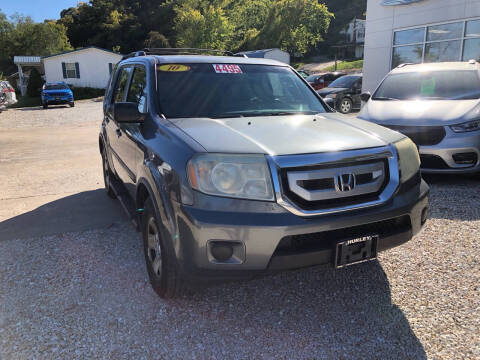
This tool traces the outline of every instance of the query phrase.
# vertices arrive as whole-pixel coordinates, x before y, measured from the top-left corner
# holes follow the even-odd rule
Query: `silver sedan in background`
[[[411,138],[418,146],[422,164],[422,173],[480,173],[480,64],[474,60],[467,62],[451,62],[424,64],[404,64],[391,71],[382,81],[372,96],[368,93],[362,94],[362,100],[367,102],[358,117],[400,132]]]

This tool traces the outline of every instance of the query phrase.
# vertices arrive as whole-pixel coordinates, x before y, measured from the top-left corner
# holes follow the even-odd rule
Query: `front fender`
[[[165,235],[170,242],[178,258],[181,257],[181,245],[179,241],[178,228],[174,209],[177,204],[173,204],[174,200],[170,194],[172,190],[169,178],[172,174],[161,173],[154,161],[146,160],[138,173],[136,202],[138,208],[141,189],[144,186],[147,190],[149,197],[153,200],[153,204],[158,218],[160,219]],[[163,163],[163,168],[169,168]]]

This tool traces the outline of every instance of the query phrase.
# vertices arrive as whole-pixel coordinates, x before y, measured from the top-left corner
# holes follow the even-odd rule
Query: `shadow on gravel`
[[[31,211],[4,221],[0,223],[0,240],[25,238],[69,232],[78,231],[82,231],[110,226],[116,222],[122,222],[128,220],[126,216],[122,211],[118,202],[108,198],[103,189],[97,189],[76,194],[50,202]]]
[[[425,175],[424,173],[423,178],[431,187],[429,218],[469,221],[480,220],[480,174],[477,177],[461,175]]]
[[[54,109],[58,109],[69,108],[69,106],[67,105],[51,105],[47,108],[49,109],[43,109],[43,106],[39,106],[23,108],[18,108],[15,110],[22,111],[33,111],[44,110],[46,111]]]
[[[224,327],[234,323],[235,329],[243,329],[242,333],[264,335],[266,339],[257,339],[263,343],[275,343],[285,341],[291,343],[298,358],[318,358],[337,359],[341,358],[396,359],[426,359],[424,348],[413,332],[408,321],[402,311],[392,302],[389,282],[379,262],[375,261],[338,270],[324,267],[294,271],[277,274],[249,282],[222,285],[204,290],[195,294],[191,298],[178,301],[176,305],[184,311],[186,306],[214,320],[219,316]]]

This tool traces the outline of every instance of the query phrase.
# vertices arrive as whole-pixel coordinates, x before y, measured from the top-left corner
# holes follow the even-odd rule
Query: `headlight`
[[[337,96],[337,94],[336,93],[332,94],[328,94],[324,97],[329,98],[335,99]]]
[[[466,122],[461,124],[449,126],[455,132],[459,133],[464,132],[468,132],[480,130],[480,118],[479,120],[469,121],[471,122]]]
[[[270,172],[264,155],[242,155],[202,154],[194,157],[188,164],[188,175],[190,183],[193,188],[206,194],[227,197],[272,201],[274,198]]]
[[[418,172],[420,167],[420,159],[418,151],[416,146],[409,138],[405,138],[395,143],[395,145],[399,159],[399,163],[400,177],[402,183],[408,180]]]

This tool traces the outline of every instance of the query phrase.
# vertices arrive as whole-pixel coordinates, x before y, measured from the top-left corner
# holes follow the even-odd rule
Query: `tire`
[[[105,190],[108,196],[113,199],[117,199],[115,193],[111,187],[111,180],[113,176],[113,174],[109,167],[108,159],[107,154],[105,148],[104,148],[102,152],[102,161],[103,175],[105,187]]]
[[[71,107],[74,107],[76,105],[74,104],[76,103],[73,102],[69,103],[70,108]]]
[[[348,98],[343,98],[340,103],[338,107],[338,110],[343,114],[347,114],[351,112],[352,110],[353,105],[352,101]]]
[[[43,109],[48,109],[48,104],[44,103],[41,105],[43,105]]]
[[[145,203],[142,218],[142,234],[146,266],[150,282],[153,289],[161,298],[166,299],[178,297],[185,293],[186,286],[181,275],[173,247],[166,240],[162,230],[161,223],[156,214],[152,201],[149,197]]]

